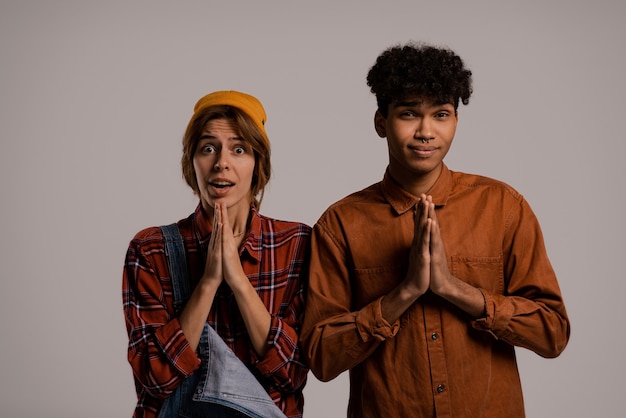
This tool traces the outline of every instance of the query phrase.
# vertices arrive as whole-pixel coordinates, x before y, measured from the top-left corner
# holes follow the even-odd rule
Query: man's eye
[[[236,147],[234,150],[235,154],[244,154],[246,151],[244,147]]]
[[[201,152],[206,153],[212,153],[215,151],[215,147],[211,145],[205,145],[201,147]]]

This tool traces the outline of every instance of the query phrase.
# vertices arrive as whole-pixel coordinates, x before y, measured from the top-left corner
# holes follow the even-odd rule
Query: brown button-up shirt
[[[430,191],[435,205],[451,274],[480,289],[485,299],[485,318],[474,319],[453,305],[430,292],[421,297],[395,323],[390,324],[382,317],[380,300],[405,278],[414,227],[414,209],[419,198],[404,191],[386,174],[383,180],[332,205],[321,217],[314,228],[310,279],[302,338],[303,347],[315,376],[322,380],[329,380],[350,369],[350,395],[348,416],[356,418],[381,417],[524,417],[521,385],[516,364],[514,346],[525,347],[544,357],[557,357],[566,346],[569,336],[569,323],[555,274],[548,259],[537,219],[521,195],[505,184],[489,178],[450,171],[445,165],[439,179]]]

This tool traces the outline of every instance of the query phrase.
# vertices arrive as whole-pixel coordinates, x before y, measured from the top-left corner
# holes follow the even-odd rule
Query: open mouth
[[[223,181],[219,181],[215,182],[210,182],[209,184],[214,187],[219,189],[221,188],[225,188],[234,186],[234,183]]]

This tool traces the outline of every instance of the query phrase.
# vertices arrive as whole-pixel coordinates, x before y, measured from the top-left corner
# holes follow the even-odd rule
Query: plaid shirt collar
[[[240,254],[246,253],[257,261],[261,261],[262,257],[262,241],[263,235],[261,227],[261,216],[254,204],[251,204],[250,211],[251,216],[249,228],[240,247]],[[208,216],[203,209],[200,202],[195,210],[196,228],[195,234],[199,242],[202,244],[210,240],[212,229],[212,223]]]

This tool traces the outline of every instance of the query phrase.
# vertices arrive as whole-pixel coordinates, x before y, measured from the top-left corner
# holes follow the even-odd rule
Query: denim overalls
[[[261,418],[285,418],[284,414],[275,404],[254,376],[225,343],[215,330],[206,323],[198,347],[198,354],[202,361],[200,368],[182,382],[178,388],[166,399],[158,416],[160,418],[206,418],[244,417]],[[174,308],[177,315],[181,312],[191,294],[183,240],[176,223],[161,227],[165,242],[165,248],[174,294]]]

